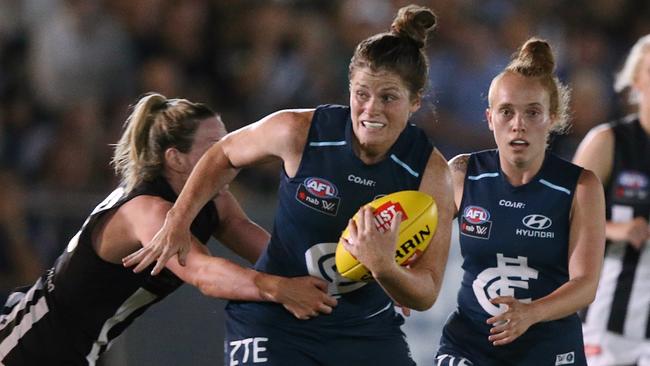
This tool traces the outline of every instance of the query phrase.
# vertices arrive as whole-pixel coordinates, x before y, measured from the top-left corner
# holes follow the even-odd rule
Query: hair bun
[[[508,69],[513,69],[527,76],[538,76],[552,74],[555,68],[555,61],[549,44],[547,41],[537,38],[531,38],[521,47],[516,57],[511,63]]]
[[[425,46],[428,31],[432,30],[436,24],[437,19],[434,13],[429,9],[425,7],[414,5],[409,5],[399,9],[398,13],[391,26],[391,30],[396,34],[403,37],[411,38],[420,48]]]

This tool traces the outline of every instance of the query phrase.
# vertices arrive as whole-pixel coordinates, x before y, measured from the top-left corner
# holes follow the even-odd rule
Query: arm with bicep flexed
[[[204,295],[223,299],[251,301],[269,301],[281,304],[298,319],[307,319],[320,313],[330,314],[337,301],[327,294],[327,282],[311,276],[289,278],[258,272],[252,269],[243,267],[225,258],[211,256],[206,246],[201,244],[195,237],[191,236],[185,265],[181,266],[176,257],[167,262],[166,267],[185,282],[197,287]],[[119,233],[121,240],[106,239],[97,249],[99,255],[106,260],[118,261],[125,251],[133,251],[143,243],[149,242],[161,227],[172,204],[158,197],[148,196],[140,196],[121,207],[110,219],[104,232]],[[246,230],[253,228],[256,232],[246,238],[252,240],[251,248],[259,248],[266,244],[269,237],[268,233],[255,224],[248,223],[241,217],[242,222],[234,221],[230,215],[223,215],[231,219],[223,219],[222,225],[232,225],[239,226],[223,232]]]
[[[136,266],[134,271],[139,272],[155,261],[157,262],[151,274],[156,274],[162,269],[169,259],[178,254],[178,261],[183,266],[189,249],[190,235],[189,226],[203,205],[216,196],[238,173],[241,168],[252,165],[278,159],[282,160],[285,170],[289,175],[297,169],[310,126],[313,110],[288,110],[274,113],[255,123],[230,133],[207,150],[194,168],[174,205],[167,214],[163,225],[150,242],[146,243],[142,249],[124,258],[124,266]]]
[[[374,216],[370,207],[364,207],[360,211],[358,224],[353,219],[349,223],[350,237],[344,241],[345,248],[370,270],[374,278],[394,301],[402,306],[421,311],[429,309],[435,302],[441,287],[449,249],[451,234],[451,224],[455,210],[453,199],[451,176],[445,160],[438,151],[434,150],[430,157],[423,175],[419,190],[434,197],[438,211],[438,222],[436,231],[426,249],[415,262],[407,267],[398,265],[394,258],[399,226],[402,218],[398,215],[393,220],[390,230],[380,233],[373,222]]]

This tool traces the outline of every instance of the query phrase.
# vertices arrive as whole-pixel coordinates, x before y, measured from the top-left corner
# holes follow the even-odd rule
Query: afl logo
[[[472,224],[481,224],[486,222],[489,220],[490,216],[489,212],[485,209],[481,207],[477,206],[468,206],[464,211],[463,215],[466,221]]]
[[[330,182],[322,178],[314,177],[310,177],[305,180],[304,184],[308,191],[308,192],[317,197],[323,197],[321,198],[330,197],[336,197],[338,192],[336,186]]]
[[[639,172],[633,171],[623,171],[618,177],[618,183],[625,188],[632,189],[644,189],[648,187],[648,178],[643,174]]]
[[[523,217],[522,223],[527,227],[536,230],[542,230],[548,228],[552,225],[552,220],[545,216],[538,214],[533,214]]]

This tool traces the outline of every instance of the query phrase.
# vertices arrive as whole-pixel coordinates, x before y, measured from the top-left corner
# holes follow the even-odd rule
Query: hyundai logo
[[[524,217],[522,222],[526,227],[537,230],[542,230],[548,228],[552,225],[552,220],[545,216],[538,214],[532,214]]]

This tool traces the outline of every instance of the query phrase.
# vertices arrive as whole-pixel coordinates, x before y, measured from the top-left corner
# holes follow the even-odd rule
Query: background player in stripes
[[[138,101],[126,123],[124,133],[116,146],[113,164],[123,183],[97,206],[53,266],[33,286],[20,289],[10,295],[0,318],[0,365],[93,365],[116,337],[152,304],[161,300],[185,281],[197,287],[206,295],[244,300],[277,301],[297,317],[303,317],[315,311],[329,312],[337,301],[325,294],[326,282],[313,277],[283,278],[254,271],[221,258],[210,256],[204,244],[212,236],[251,262],[256,260],[268,240],[268,233],[248,219],[226,187],[213,195],[193,222],[186,266],[180,266],[175,258],[157,277],[148,273],[137,274],[122,266],[121,259],[148,242],[161,226],[166,214],[195,164],[207,149],[227,133],[219,116],[204,105],[181,99],[168,99],[158,94],[149,94]]]
[[[606,234],[608,238],[603,269],[596,298],[583,315],[586,351],[590,366],[641,365],[650,365],[650,248],[648,244],[650,237],[650,146],[650,34],[638,40],[629,53],[622,69],[618,74],[614,85],[617,92],[628,92],[629,105],[637,108],[636,112],[618,120],[597,126],[586,136],[575,155],[574,162],[594,171],[603,183],[606,195],[607,217]]]
[[[377,34],[360,42],[349,65],[350,106],[327,105],[312,109],[280,111],[228,135],[208,151],[198,164],[161,230],[147,248],[132,256],[128,263],[141,261],[137,271],[158,258],[158,266],[177,253],[182,240],[188,236],[189,221],[209,197],[220,190],[244,167],[271,159],[280,159],[283,164],[279,194],[279,203],[270,245],[255,266],[258,270],[287,276],[311,274],[322,276],[330,281],[330,292],[339,296],[339,303],[332,313],[301,322],[284,316],[277,307],[257,302],[230,302],[227,308],[227,325],[226,363],[233,365],[255,364],[278,365],[296,364],[307,365],[361,364],[366,365],[413,365],[401,327],[404,319],[394,311],[392,300],[416,310],[427,310],[435,301],[440,288],[448,251],[453,207],[450,175],[444,158],[431,145],[422,130],[408,123],[409,116],[419,109],[427,78],[427,61],[424,51],[428,31],[435,25],[435,16],[427,7],[407,6],[399,10],[389,32]],[[439,225],[430,245],[416,263],[409,268],[399,267],[394,260],[395,237],[388,232],[373,244],[374,258],[366,256],[366,265],[377,281],[370,283],[344,281],[334,268],[334,253],[340,234],[358,209],[378,196],[406,189],[418,189],[435,197],[439,210]],[[366,248],[369,243],[352,243]]]
[[[595,174],[565,161],[546,151],[548,135],[553,131],[562,131],[567,121],[568,91],[553,74],[555,62],[547,41],[532,38],[525,43],[505,70],[493,79],[488,96],[487,121],[496,141],[497,149],[458,156],[450,161],[458,210],[464,275],[458,297],[458,310],[452,314],[444,328],[435,365],[586,365],[580,321],[576,312],[592,301],[596,290],[604,244],[604,200],[602,188]]]

